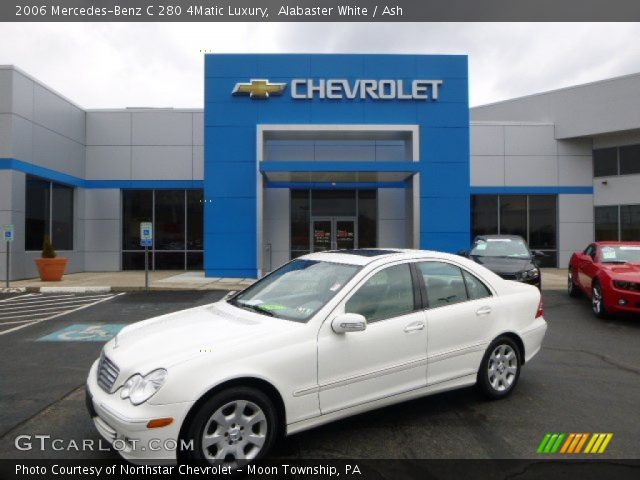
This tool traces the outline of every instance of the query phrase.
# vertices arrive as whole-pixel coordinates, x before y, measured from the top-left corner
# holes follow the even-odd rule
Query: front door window
[[[314,217],[311,223],[311,251],[316,252],[329,250],[350,249],[358,248],[356,230],[356,219],[352,217]]]

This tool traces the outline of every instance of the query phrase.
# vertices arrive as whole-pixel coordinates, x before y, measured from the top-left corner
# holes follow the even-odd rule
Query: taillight
[[[536,318],[542,317],[543,315],[543,301],[541,297],[539,303],[535,317]]]

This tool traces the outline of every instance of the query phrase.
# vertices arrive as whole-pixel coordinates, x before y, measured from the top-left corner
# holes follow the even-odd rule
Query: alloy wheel
[[[503,392],[511,388],[518,372],[518,363],[517,354],[511,346],[506,344],[500,344],[494,348],[489,358],[488,365],[488,379],[491,386],[496,392]]]
[[[205,457],[209,462],[235,465],[256,458],[264,446],[267,436],[268,423],[265,414],[257,404],[247,400],[235,400],[225,404],[216,410],[206,423],[202,436],[202,449]]]
[[[602,302],[603,304],[602,292],[600,286],[596,284],[593,288],[592,293],[592,309],[596,315],[602,315]]]

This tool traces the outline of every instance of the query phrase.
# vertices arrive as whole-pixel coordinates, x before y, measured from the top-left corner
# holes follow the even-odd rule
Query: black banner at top
[[[3,0],[0,4],[0,22],[89,22],[217,22],[425,22],[456,21],[472,22],[501,21],[640,21],[640,2],[636,0],[388,0],[137,0]]]

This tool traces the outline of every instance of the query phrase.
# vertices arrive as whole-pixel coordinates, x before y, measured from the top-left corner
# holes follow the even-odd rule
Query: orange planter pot
[[[35,260],[39,273],[41,281],[60,281],[64,273],[68,260],[67,258],[61,257],[57,257],[53,258],[38,258]]]

